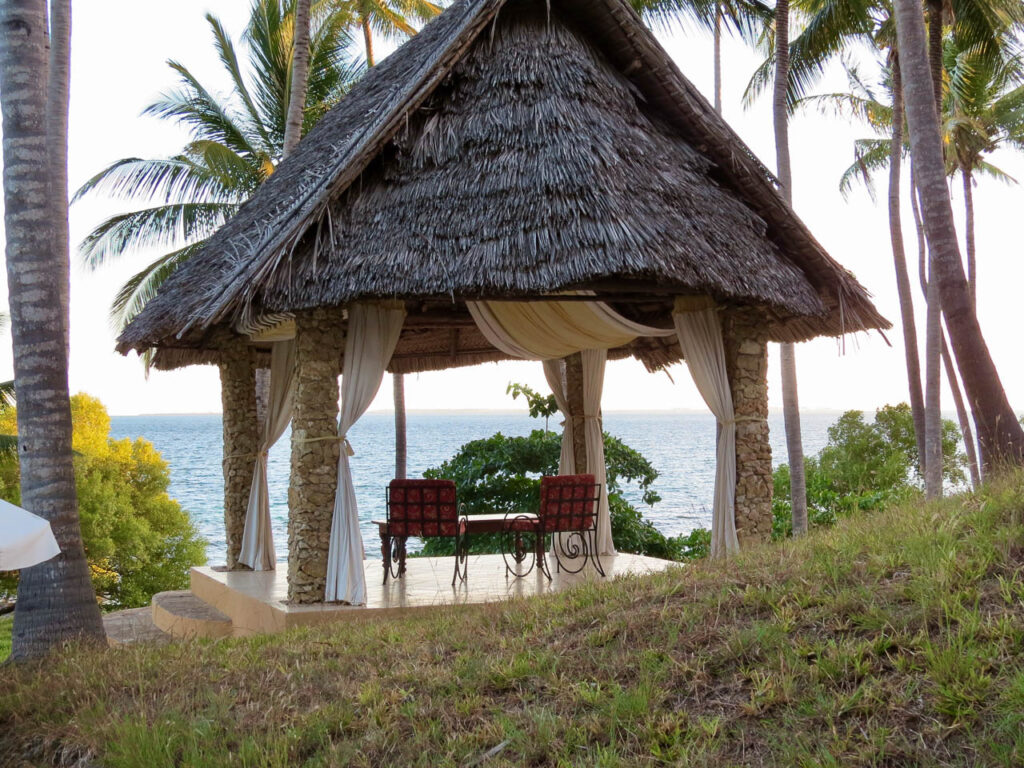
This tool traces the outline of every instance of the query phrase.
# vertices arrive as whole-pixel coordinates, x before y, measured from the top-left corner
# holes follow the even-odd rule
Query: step
[[[113,647],[132,645],[140,643],[165,644],[171,642],[173,638],[156,626],[153,620],[151,607],[147,607],[125,610],[104,614],[103,619],[104,626],[107,636],[108,644]]]
[[[230,618],[193,595],[190,591],[160,592],[154,595],[151,608],[153,621],[156,627],[176,638],[219,638],[232,636],[232,623]]]

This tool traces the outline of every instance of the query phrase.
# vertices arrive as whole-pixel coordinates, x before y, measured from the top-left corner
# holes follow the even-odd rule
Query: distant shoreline
[[[513,416],[517,415],[528,416],[526,410],[516,409],[409,409],[406,414],[415,415],[462,415],[477,416],[482,415]],[[605,415],[619,414],[631,415],[711,415],[709,410],[703,409],[610,409],[603,411]],[[119,418],[128,417],[150,418],[159,417],[200,416],[221,416],[220,412],[177,412],[173,413],[111,413],[111,417]],[[839,415],[850,409],[834,408],[813,408],[811,409],[801,409],[801,413],[811,415]],[[393,415],[393,410],[380,409],[368,411],[367,415]],[[770,408],[769,415],[781,415],[783,412],[781,408]]]

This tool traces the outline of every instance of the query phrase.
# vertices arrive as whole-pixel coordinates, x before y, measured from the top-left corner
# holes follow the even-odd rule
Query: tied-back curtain
[[[247,508],[239,561],[255,570],[275,570],[276,559],[270,513],[267,468],[269,450],[280,438],[291,420],[295,382],[295,346],[293,340],[274,342],[271,350],[270,389],[265,417],[261,426],[260,442],[258,447],[251,490]]]
[[[606,484],[607,480],[603,436],[603,429],[601,411],[601,401],[607,355],[607,350],[582,350],[583,395],[584,417],[584,432],[588,462],[587,470],[601,486],[597,524],[597,542],[598,554],[602,556],[612,556],[616,554],[612,537],[610,521],[610,511]]]
[[[564,360],[543,360],[543,369],[548,384],[552,391],[559,409],[563,416],[562,426],[563,430],[559,466],[559,474],[566,475],[575,474],[575,459],[573,450],[574,428],[569,410],[567,386],[565,375],[565,365]]]
[[[588,349],[607,349],[621,346],[640,336],[673,336],[674,330],[649,327],[629,320],[599,301],[549,301],[527,302],[482,301],[467,302],[467,306],[478,327],[491,344],[505,353],[521,359],[542,360],[560,358]]]
[[[336,493],[329,546],[327,581],[325,599],[329,601],[343,601],[353,605],[361,605],[366,603],[366,586],[363,567],[364,551],[359,525],[357,505],[349,459],[354,453],[346,434],[369,407],[379,389],[387,366],[397,344],[405,316],[404,304],[398,303],[360,304],[350,306],[345,346],[341,392],[342,401],[338,434],[342,443],[339,457]]]
[[[588,457],[594,456],[593,466],[577,469],[573,450],[574,430],[573,420],[569,410],[568,394],[564,360],[544,360],[543,365],[546,379],[563,416],[563,431],[558,474],[570,475],[585,471],[590,473],[601,486],[601,494],[598,507],[597,538],[598,555],[611,556],[616,554],[611,532],[610,513],[607,492],[607,476],[604,456],[603,427],[600,407],[607,354],[606,350],[584,350],[581,354],[582,360],[584,411],[584,436]]]
[[[720,321],[710,299],[676,298],[673,318],[681,350],[699,392],[718,421],[717,457],[712,524],[711,557],[717,557],[738,551],[739,547],[735,525],[736,457],[736,425],[730,386],[726,370],[724,346]]]

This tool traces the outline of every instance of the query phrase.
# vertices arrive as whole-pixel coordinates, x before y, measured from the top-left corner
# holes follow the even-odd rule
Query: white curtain
[[[274,341],[271,352],[270,389],[265,417],[262,425],[251,490],[246,515],[239,561],[255,570],[275,570],[276,562],[270,513],[267,472],[268,452],[285,431],[291,419],[295,381],[295,354],[294,341]]]
[[[552,391],[559,409],[563,416],[563,429],[559,467],[559,474],[566,475],[575,474],[575,458],[573,449],[574,427],[569,410],[567,386],[565,375],[565,364],[563,359],[543,360],[543,368],[547,382]]]
[[[673,318],[682,352],[698,390],[718,422],[717,456],[712,525],[711,557],[717,557],[738,551],[739,547],[735,525],[736,457],[735,445],[736,425],[730,386],[726,370],[724,346],[719,318],[710,299],[676,298]]]
[[[349,309],[341,391],[342,403],[339,424],[339,438],[342,443],[339,457],[337,487],[329,546],[326,601],[343,601],[353,605],[361,605],[366,603],[366,587],[363,567],[364,551],[359,526],[357,506],[349,460],[354,453],[346,434],[373,402],[398,340],[405,317],[404,305],[400,303],[353,304]]]
[[[616,554],[611,532],[609,507],[606,486],[607,478],[604,454],[602,417],[600,408],[607,350],[585,350],[581,352],[584,396],[584,428],[587,457],[594,457],[593,467],[587,468],[601,486],[601,495],[598,508],[597,535],[598,555],[611,556]],[[543,365],[546,379],[554,395],[557,404],[564,417],[559,469],[559,474],[566,475],[577,474],[573,449],[574,427],[569,408],[564,360],[544,360]]]
[[[654,328],[630,321],[601,302],[568,301],[514,302],[487,301],[483,302],[467,302],[467,306],[478,327],[491,344],[502,351],[517,358],[541,360],[560,358],[587,349],[608,349],[624,345],[639,336],[673,336],[674,330]]]
[[[616,554],[612,538],[609,507],[606,484],[606,471],[601,410],[601,402],[607,354],[606,350],[582,350],[584,424],[585,440],[588,459],[588,471],[601,486],[601,492],[597,523],[597,541],[598,555],[611,556]]]

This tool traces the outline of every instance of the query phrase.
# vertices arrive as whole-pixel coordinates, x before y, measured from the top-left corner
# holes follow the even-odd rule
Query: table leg
[[[381,549],[383,561],[384,575],[384,584],[387,584],[389,578],[391,565],[391,540],[385,529],[382,526],[379,531],[379,535],[381,540]]]

